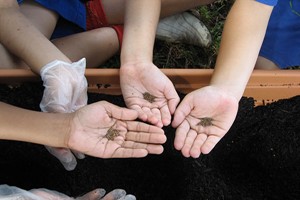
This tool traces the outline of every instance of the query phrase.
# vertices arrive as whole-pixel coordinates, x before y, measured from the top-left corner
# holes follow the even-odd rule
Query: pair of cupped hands
[[[210,85],[188,93],[181,101],[171,80],[152,63],[128,63],[121,66],[120,71],[120,83],[123,96],[127,108],[120,107],[105,101],[101,101],[87,105],[87,81],[84,75],[85,69],[85,59],[70,64],[59,61],[50,63],[42,68],[41,75],[45,87],[43,96],[40,106],[42,111],[47,112],[71,113],[70,124],[71,128],[69,133],[66,137],[66,148],[60,148],[46,147],[54,156],[58,158],[67,170],[73,170],[77,164],[75,156],[81,160],[86,155],[102,158],[117,158],[144,157],[149,154],[161,154],[167,138],[162,127],[171,125],[176,129],[174,145],[176,149],[181,151],[183,156],[196,158],[203,154],[209,153],[230,128],[236,116],[238,107],[238,100],[220,87]]]

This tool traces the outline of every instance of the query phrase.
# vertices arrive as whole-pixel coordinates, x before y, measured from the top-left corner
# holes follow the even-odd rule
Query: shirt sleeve
[[[278,0],[256,0],[256,1],[267,5],[274,6],[277,4]]]

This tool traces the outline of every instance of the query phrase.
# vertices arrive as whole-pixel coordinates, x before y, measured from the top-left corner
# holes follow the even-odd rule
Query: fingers
[[[77,197],[76,200],[100,200],[98,199],[105,200],[136,200],[135,196],[129,194],[127,195],[125,190],[121,189],[116,189],[110,192],[106,195],[104,194],[106,193],[104,189],[96,189],[80,197]]]
[[[131,147],[129,148],[121,148],[117,149],[111,157],[112,158],[141,158],[145,157],[150,153],[145,149],[132,149]]]
[[[169,109],[167,105],[164,106],[160,108],[154,108],[144,107],[140,108],[139,106],[133,106],[132,109],[135,109],[139,114],[139,119],[146,122],[146,121],[158,127],[168,126],[171,122],[171,115]]]
[[[168,107],[170,114],[174,114],[175,111],[177,106],[180,101],[179,95],[178,94],[175,89],[175,88],[171,89],[170,89],[166,96],[166,97],[168,100]]]
[[[163,125],[166,126],[168,126],[171,122],[171,114],[169,109],[168,106],[163,106],[160,111],[161,113],[161,117],[162,121],[161,119]]]
[[[198,158],[201,154],[207,154],[211,152],[211,151],[216,145],[220,140],[222,138],[220,138],[216,136],[207,136],[207,135],[203,133],[199,134],[195,131],[191,129],[188,133],[186,139],[185,137],[184,142],[180,143],[180,146],[177,144],[175,148],[178,150],[181,150],[183,156],[188,157]]]
[[[72,150],[72,152],[76,157],[76,158],[80,159],[84,159],[85,157],[86,156],[82,153],[74,150]]]
[[[139,109],[141,113],[139,114],[141,115],[145,114],[147,116],[145,121],[149,121],[148,122],[159,127],[162,127],[161,119],[161,115],[159,109],[155,108],[146,107],[142,107],[142,109]]]
[[[129,141],[125,141],[122,145],[122,147],[118,148],[114,153],[112,157],[115,158],[139,158],[147,156],[149,154],[161,154],[163,151],[164,150],[162,145],[148,144],[140,143]]]
[[[70,199],[70,197],[64,194],[53,190],[49,190],[45,188],[40,188],[38,189],[33,189],[28,192],[30,192],[34,194],[42,199],[52,199],[50,200],[58,199],[56,200],[63,199]]]
[[[192,129],[190,129],[188,133],[186,138],[185,139],[184,144],[181,150],[183,156],[188,157],[192,156],[191,154],[191,150],[193,146],[194,148],[194,143],[196,140],[197,136],[197,132]],[[199,150],[192,155],[197,155],[197,157],[196,157],[197,159],[200,155],[200,147]]]
[[[126,141],[122,146],[123,148],[134,149],[140,149],[144,150],[142,149],[148,150],[146,151],[150,154],[161,154],[163,151],[163,146],[161,145],[149,144],[139,143],[128,141]]]
[[[179,105],[175,111],[173,120],[172,125],[175,128],[179,126],[183,121],[190,113],[192,111],[192,107],[189,104],[187,98],[184,98],[182,102]]]
[[[207,134],[198,134],[195,130],[191,129],[189,129],[189,126],[186,126],[187,121],[184,121],[177,129],[175,138],[174,145],[176,149],[181,151],[183,156],[188,157],[198,158],[201,154],[201,149],[204,143],[207,138]]]
[[[188,134],[188,136],[186,140],[185,144],[182,150],[183,154],[188,155],[194,158],[198,158],[201,154],[202,153],[201,148],[202,147],[204,143],[207,138],[207,135],[202,133],[200,134],[199,134],[195,131],[191,129]]]
[[[143,99],[139,99],[129,105],[129,108],[137,111],[138,113],[138,118],[142,120],[143,121],[148,122],[154,125],[159,127],[168,126],[171,122],[171,113],[173,113],[179,101],[178,95],[176,94],[178,98],[178,100],[173,101],[171,102],[175,102],[170,104],[174,107],[171,112],[169,109],[169,105],[165,102],[169,101],[164,97],[160,97],[160,98],[156,97],[158,100],[155,102],[151,103],[147,102]]]
[[[160,128],[155,126],[140,122],[134,121],[127,121],[126,124],[128,132],[126,135],[126,140],[130,140],[139,142],[152,143],[156,143],[160,144],[165,142],[166,141],[166,137],[164,133],[163,129]]]
[[[130,107],[130,108],[137,111],[138,113],[138,118],[143,121],[146,122],[148,122],[156,126],[161,127],[164,125],[161,122],[161,114],[159,109],[157,108],[150,108],[151,106],[152,105],[146,106],[145,105],[142,107],[138,105],[134,105]]]
[[[221,139],[221,137],[212,135],[210,136],[209,136],[205,142],[201,147],[201,151],[203,154],[207,154],[211,152],[211,151]]]
[[[99,188],[97,189],[96,189],[85,194],[85,195],[75,198],[77,200],[98,200],[105,196],[106,191],[104,189],[100,188]]]
[[[187,120],[184,120],[182,124],[177,128],[175,134],[174,145],[175,149],[180,150],[183,148],[185,142],[185,138],[187,137],[188,132],[190,129],[189,122],[188,124]]]
[[[136,200],[136,197],[132,195],[129,194],[124,197],[119,200]]]
[[[161,144],[165,143],[167,139],[165,135],[164,134],[150,133],[142,133],[132,132],[128,132],[126,135],[126,141],[140,142],[141,143]]]
[[[222,132],[218,129],[201,129],[195,130],[191,128],[189,122],[185,119],[179,126],[176,130],[174,144],[174,146],[176,149],[181,151],[183,156],[188,157],[198,158],[201,154],[206,154],[210,153],[210,152],[220,140],[222,137]],[[216,134],[212,134],[213,131]]]
[[[104,101],[102,103],[106,110],[109,114],[112,117],[121,120],[134,120],[138,118],[138,112],[136,110],[130,109],[125,108],[117,106],[111,103]]]
[[[129,194],[127,195],[125,190],[121,189],[116,189],[110,192],[106,195],[105,196],[106,191],[102,188],[98,188],[98,189],[93,190],[82,196],[75,198],[77,200],[100,200],[98,199],[105,200],[136,200],[135,196]],[[33,189],[26,193],[30,194],[31,193],[43,199],[74,199],[72,198],[67,196],[67,195],[54,191],[43,188],[39,189]],[[26,194],[22,196],[26,197],[31,197]],[[36,199],[35,196],[34,199]]]
[[[148,121],[148,115],[138,106],[134,106],[130,109],[136,110],[138,113],[138,118],[141,120],[145,122]]]
[[[48,151],[59,160],[64,167],[67,171],[71,171],[74,170],[77,164],[76,158],[75,157],[69,149],[61,148],[55,148],[47,146],[45,146]]]
[[[126,191],[122,189],[116,189],[110,192],[101,199],[104,200],[136,200],[135,196],[131,195],[126,195]]]
[[[141,122],[135,121],[118,121],[114,124],[114,130],[117,130],[117,134],[112,137],[102,137],[103,142],[96,142],[94,148],[93,147],[89,150],[84,152],[89,155],[97,157],[106,158],[135,158],[144,157],[150,154],[161,154],[163,151],[163,147],[161,144],[165,143],[167,139],[162,129],[158,127]]]
[[[40,104],[40,107],[43,112],[62,112],[71,111],[72,107],[72,101],[73,83],[76,82],[73,76],[74,76],[71,69],[71,64],[56,60],[44,66],[41,70],[41,79],[42,77],[44,88],[45,86],[43,97]]]

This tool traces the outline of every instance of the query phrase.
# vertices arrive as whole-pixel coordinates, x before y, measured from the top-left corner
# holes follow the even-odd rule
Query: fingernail
[[[125,196],[126,195],[126,191],[122,189],[116,189],[114,190],[113,191],[113,195],[115,199],[119,199]]]
[[[105,189],[101,188],[100,188],[96,190],[95,191],[96,195],[97,195],[99,200],[103,197],[104,197],[106,193]]]

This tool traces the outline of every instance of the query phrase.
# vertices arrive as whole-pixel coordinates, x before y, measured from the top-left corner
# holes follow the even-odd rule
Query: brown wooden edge
[[[294,96],[300,95],[300,70],[254,70],[248,83],[243,96],[255,98],[256,105],[263,105],[282,99],[290,98]],[[208,85],[212,75],[213,69],[161,69],[170,79],[174,84],[177,90],[183,93],[187,93],[204,86]],[[119,69],[87,69],[85,74],[89,83],[89,92],[109,94],[117,95],[121,93],[119,82]],[[25,69],[0,69],[0,83],[11,84],[35,81],[41,81],[40,77],[36,75],[29,70]]]

